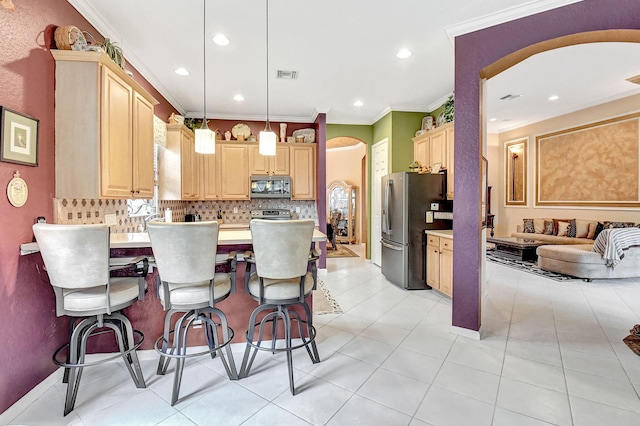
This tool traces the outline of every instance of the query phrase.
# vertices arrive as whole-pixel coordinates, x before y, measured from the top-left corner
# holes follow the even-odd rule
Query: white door
[[[371,203],[372,215],[371,256],[372,262],[376,265],[381,266],[381,178],[389,173],[388,168],[388,139],[385,138],[372,146],[372,180]]]

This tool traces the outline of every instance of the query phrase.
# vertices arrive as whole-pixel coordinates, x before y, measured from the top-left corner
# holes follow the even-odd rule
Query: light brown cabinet
[[[194,133],[184,125],[176,124],[167,124],[167,147],[158,147],[158,162],[159,198],[165,200],[191,200],[200,198],[200,178],[202,155],[195,152]]]
[[[259,145],[249,145],[249,175],[289,175],[290,171],[290,151],[289,146],[278,144],[276,148],[276,156],[264,156],[259,153]]]
[[[420,165],[432,168],[438,164],[447,170],[447,199],[453,199],[454,193],[454,123],[450,122],[414,138],[414,160],[420,163]]]
[[[427,233],[427,251],[426,256],[427,274],[427,284],[433,288],[449,296],[452,296],[453,290],[453,238],[435,236],[431,234]]]
[[[55,114],[56,142],[56,198],[153,198],[153,108],[158,102],[102,52],[86,52],[50,50],[56,62]]]
[[[216,200],[221,198],[220,171],[220,154],[207,154],[202,156],[202,172],[200,180],[201,195],[202,199],[209,200]]]
[[[315,200],[316,172],[316,149],[315,145],[307,144],[300,144],[300,146],[296,145],[290,147],[290,173],[292,181],[292,190],[291,199],[298,200]]]
[[[220,155],[220,171],[221,199],[238,200],[247,200],[250,198],[249,189],[249,146],[245,144],[219,144],[216,149],[216,155]]]

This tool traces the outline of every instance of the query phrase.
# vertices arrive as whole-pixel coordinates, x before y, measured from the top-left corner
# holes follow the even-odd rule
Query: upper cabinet
[[[216,155],[220,155],[220,168],[221,198],[232,200],[247,200],[250,198],[249,191],[250,187],[249,172],[249,146],[245,144],[229,143],[231,144],[217,144],[216,151]]]
[[[143,88],[114,63],[107,55],[101,52],[83,52],[60,50],[50,50],[56,62],[55,119],[56,198],[153,198],[153,108],[158,102]]]
[[[419,162],[420,165],[433,168],[438,166],[447,170],[447,199],[452,200],[454,195],[454,123],[450,122],[414,138],[414,160]]]
[[[298,200],[315,200],[316,172],[316,148],[315,144],[298,144],[290,146],[290,173],[292,181],[292,188],[291,199]]]
[[[276,157],[260,155],[258,145],[249,145],[249,175],[289,175],[290,171],[290,152],[289,147],[278,144],[276,148]]]
[[[194,133],[184,125],[176,124],[167,124],[167,147],[158,147],[158,164],[159,198],[165,200],[187,200],[200,199],[200,177],[203,160],[203,155],[195,153]]]

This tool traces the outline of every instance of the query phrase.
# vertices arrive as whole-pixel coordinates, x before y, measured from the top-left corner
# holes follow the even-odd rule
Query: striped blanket
[[[613,268],[619,263],[624,256],[624,250],[636,246],[640,246],[640,228],[614,228],[603,230],[598,236],[594,242],[592,251],[600,253],[605,261],[607,266]]]

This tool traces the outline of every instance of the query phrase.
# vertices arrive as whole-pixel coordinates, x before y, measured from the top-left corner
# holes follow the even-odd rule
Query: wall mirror
[[[505,142],[505,205],[527,205],[527,201],[526,197],[527,191],[527,158],[528,138]]]

